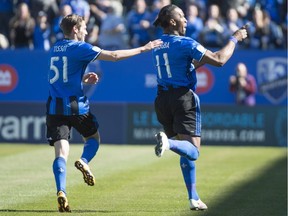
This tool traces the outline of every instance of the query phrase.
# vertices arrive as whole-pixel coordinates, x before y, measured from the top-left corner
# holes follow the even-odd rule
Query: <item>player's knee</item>
[[[98,143],[99,145],[100,143],[100,135],[98,131],[92,135],[88,137],[83,137],[85,142],[87,142],[87,140],[91,139],[95,139]]]
[[[187,158],[190,160],[194,161],[198,159],[199,157],[199,153],[198,149],[193,149],[195,150],[191,151],[191,153],[187,155]]]

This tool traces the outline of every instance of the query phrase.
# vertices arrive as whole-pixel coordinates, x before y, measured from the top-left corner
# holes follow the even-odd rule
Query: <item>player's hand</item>
[[[247,82],[245,78],[244,77],[240,77],[239,80],[239,84],[241,87],[245,87],[247,84]]]
[[[235,32],[234,32],[233,36],[239,41],[241,41],[245,39],[245,37],[246,39],[248,35],[247,28],[248,28],[250,24],[248,23],[246,24],[239,29]]]
[[[142,51],[144,52],[149,51],[153,49],[162,45],[163,43],[164,42],[160,39],[156,39],[158,40],[151,41],[145,45],[144,44],[143,49]]]
[[[236,76],[235,75],[231,75],[229,79],[231,84],[236,84],[237,80]]]
[[[83,83],[88,84],[96,84],[99,80],[99,78],[97,74],[93,72],[89,72],[85,74],[84,75],[82,81]]]

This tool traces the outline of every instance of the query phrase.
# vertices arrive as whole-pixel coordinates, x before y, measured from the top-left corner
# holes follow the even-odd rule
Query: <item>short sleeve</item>
[[[96,46],[92,46],[92,45],[88,43],[83,42],[81,43],[80,43],[79,47],[81,47],[78,51],[79,58],[81,56],[82,61],[86,61],[88,62],[95,61],[97,57],[98,57],[102,50],[98,47]]]
[[[199,43],[195,41],[191,41],[191,57],[199,62],[200,60],[201,62],[201,60],[205,54],[207,50],[205,47],[204,47]]]

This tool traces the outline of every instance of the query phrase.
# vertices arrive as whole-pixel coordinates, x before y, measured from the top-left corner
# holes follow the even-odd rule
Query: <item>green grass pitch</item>
[[[96,178],[96,184],[93,188],[85,184],[79,171],[74,168],[74,161],[81,155],[82,145],[71,145],[70,156],[67,165],[67,188],[69,203],[73,213],[69,215],[130,216],[178,216],[194,215],[201,216],[205,215],[212,216],[287,216],[287,149],[274,147],[226,147],[202,146],[200,158],[197,162],[197,182],[198,192],[202,199],[208,206],[208,211],[200,212],[189,211],[186,192],[179,165],[179,157],[171,152],[166,152],[162,158],[157,158],[154,154],[153,146],[147,145],[138,146],[118,145],[101,145],[96,158],[89,164]],[[58,215],[55,186],[52,170],[52,162],[54,158],[54,149],[48,145],[0,144],[0,215],[38,216],[47,215],[51,216]]]

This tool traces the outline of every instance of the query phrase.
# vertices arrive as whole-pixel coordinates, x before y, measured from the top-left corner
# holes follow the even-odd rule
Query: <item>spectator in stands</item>
[[[61,6],[59,15],[55,18],[52,25],[53,37],[52,43],[58,40],[60,40],[64,38],[63,32],[62,31],[60,27],[60,24],[64,16],[65,17],[67,15],[72,14],[72,9],[70,5],[66,4],[65,4]]]
[[[207,0],[207,3],[209,7],[216,4],[217,5],[220,7],[220,12],[222,17],[225,17],[227,12],[229,8],[233,8],[237,9],[239,13],[244,10],[242,8],[247,6],[245,4],[252,0]]]
[[[282,33],[281,27],[271,20],[269,14],[264,11],[260,8],[256,8],[253,12],[253,22],[251,23],[250,32],[250,48],[261,49],[267,49],[284,48],[284,42],[283,31]]]
[[[266,11],[264,11],[264,18],[265,26],[269,29],[267,30],[269,35],[268,49],[282,49],[285,47],[284,44],[285,41],[282,30],[280,25],[279,25],[271,19],[270,14]]]
[[[92,16],[94,20],[93,22],[99,27],[101,26],[101,24],[102,20],[106,17],[108,9],[111,5],[111,1],[107,0],[89,0],[90,14],[90,20]]]
[[[256,83],[255,79],[253,75],[249,74],[247,68],[245,64],[241,62],[237,64],[236,69],[236,75],[234,75],[230,76],[229,85],[230,91],[234,93],[235,93],[235,95],[236,103],[240,105],[253,106],[254,106],[256,102],[255,99],[255,95],[257,87],[256,88]]]
[[[225,33],[226,35],[226,39],[230,38],[227,36],[233,34],[236,30],[243,26],[243,25],[248,22],[244,22],[240,16],[239,17],[238,11],[234,8],[229,8],[227,12],[225,22],[226,20],[225,26],[226,24],[226,29]],[[245,40],[244,42],[238,45],[238,49],[239,47],[243,48],[247,46],[247,42]]]
[[[108,11],[111,6],[111,0],[89,0],[90,12],[90,17],[88,22],[87,25],[88,34],[87,39],[88,42],[94,45],[97,45],[98,41],[99,32],[102,24],[102,22],[107,16]]]
[[[151,19],[151,15],[147,7],[145,0],[135,0],[133,9],[127,14],[127,22],[126,24],[129,32],[130,42],[131,47],[136,47],[141,46],[145,44],[151,40],[148,30],[150,28],[150,24],[149,20]]]
[[[42,11],[46,13],[48,23],[52,23],[54,18],[56,17],[59,12],[58,0],[29,0],[25,1],[30,3],[28,5],[29,7],[31,12],[31,16],[36,20],[40,11]]]
[[[238,29],[240,29],[238,28],[244,25],[244,24],[243,20],[239,17],[237,10],[235,8],[231,8],[227,10],[226,19],[227,30],[230,32],[227,34],[231,34],[233,33]]]
[[[33,39],[34,45],[34,49],[38,49],[48,51],[50,48],[50,44],[51,30],[49,22],[48,24],[48,19],[47,15],[44,11],[40,11],[36,20],[36,25],[34,31],[34,35]]]
[[[134,0],[122,0],[122,4],[124,5],[126,13],[130,12],[133,8],[134,4]]]
[[[79,15],[83,17],[84,17],[85,22],[87,23],[89,19],[90,15],[90,8],[88,2],[85,0],[62,0],[60,6],[65,5],[67,4],[71,6],[72,10],[72,13]]]
[[[212,4],[208,9],[208,16],[203,29],[200,35],[199,34],[199,39],[200,43],[204,44],[208,47],[212,48],[221,47],[226,43],[225,36],[226,36],[225,31],[225,24],[223,19],[221,16],[219,6],[215,4]]]
[[[207,11],[208,0],[185,0],[184,2],[184,6],[180,8],[187,13],[187,11],[190,5],[193,4],[191,5],[196,5],[198,10],[198,17],[202,19],[202,23],[206,19]],[[186,15],[187,17],[187,14]]]
[[[27,4],[25,3],[20,3],[17,8],[16,15],[12,17],[9,23],[10,31],[11,48],[27,48],[32,49],[33,47],[33,34],[35,26],[35,20],[31,17],[30,12],[30,11]]]
[[[271,20],[279,25],[281,24],[281,20],[283,20],[285,15],[287,12],[287,0],[263,0],[259,1],[255,1],[259,4],[259,3],[261,4],[261,8],[268,13],[269,13]]]
[[[111,7],[109,7],[108,11],[105,17],[103,18],[100,30],[99,38],[98,42],[99,46],[105,49],[111,50],[124,49],[128,48],[128,40],[126,32],[126,27],[124,23],[124,20],[119,16],[115,14],[115,9],[112,5]]]
[[[123,16],[123,13],[124,9],[122,4],[122,0],[105,0],[110,2],[110,6],[114,8],[114,11],[115,15],[120,16],[124,17]],[[104,0],[99,0],[102,1]]]
[[[191,4],[187,6],[186,17],[187,15],[187,23],[186,32],[186,36],[190,37],[196,40],[199,40],[199,36],[201,32],[203,29],[203,22],[201,18],[199,16],[198,9],[197,5],[193,4]]]

